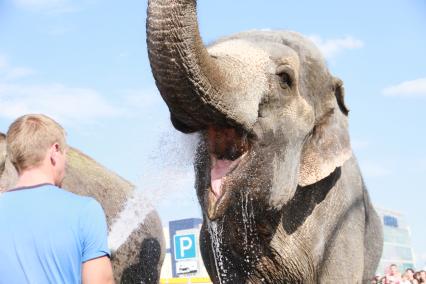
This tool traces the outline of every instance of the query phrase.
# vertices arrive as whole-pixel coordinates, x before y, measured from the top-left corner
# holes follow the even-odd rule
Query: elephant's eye
[[[294,71],[290,66],[286,64],[287,65],[282,65],[278,67],[276,71],[276,76],[277,74],[278,78],[281,88],[286,89],[291,88],[294,82]]]
[[[281,72],[283,73],[278,74],[280,82],[281,87],[285,89],[290,88],[291,88],[292,84],[292,79],[290,75],[286,72]]]

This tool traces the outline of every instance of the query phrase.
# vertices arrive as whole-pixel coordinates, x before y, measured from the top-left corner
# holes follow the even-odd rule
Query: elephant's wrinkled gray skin
[[[249,31],[225,38],[205,48],[199,35],[195,0],[148,0],[147,43],[152,71],[161,94],[169,108],[173,125],[183,133],[200,132],[201,139],[195,164],[197,193],[202,209],[204,222],[200,237],[203,260],[214,283],[362,283],[374,275],[382,250],[382,231],[380,221],[371,204],[356,161],[351,152],[347,123],[348,110],[344,102],[343,83],[330,74],[318,49],[308,40],[295,32],[275,31]]]
[[[161,268],[165,254],[165,242],[160,219],[157,212],[153,209],[147,209],[145,217],[138,222],[122,245],[118,247],[116,251],[112,251],[112,264],[116,283],[159,283]],[[116,235],[121,232],[112,232],[113,225],[119,222],[128,222],[119,214],[126,209],[126,204],[134,193],[135,187],[130,183],[97,163],[92,159],[76,149],[70,148],[67,155],[67,168],[62,187],[67,190],[78,194],[93,197],[101,203],[106,215],[110,238],[112,234]],[[0,193],[14,186],[18,177],[15,169],[6,156],[6,143],[4,134],[0,133]],[[147,202],[138,206],[148,206]],[[116,226],[122,229],[123,225]]]

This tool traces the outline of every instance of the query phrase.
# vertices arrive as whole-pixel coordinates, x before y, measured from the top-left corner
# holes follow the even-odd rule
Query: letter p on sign
[[[189,234],[187,235],[175,235],[174,237],[175,253],[175,259],[178,260],[194,258],[196,257],[196,248],[195,235],[193,234]]]

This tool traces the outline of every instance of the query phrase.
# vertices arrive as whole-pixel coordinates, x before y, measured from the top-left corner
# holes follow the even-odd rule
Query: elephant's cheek
[[[294,141],[300,136],[305,137],[307,134],[313,127],[315,120],[314,112],[313,108],[304,98],[297,94],[283,109],[282,114],[283,125],[289,133],[289,139]]]

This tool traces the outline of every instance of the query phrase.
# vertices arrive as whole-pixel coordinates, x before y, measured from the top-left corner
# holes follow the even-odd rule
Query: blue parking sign
[[[175,235],[174,238],[175,260],[179,260],[186,259],[196,258],[196,248],[195,235],[193,234],[188,234],[184,235]]]

